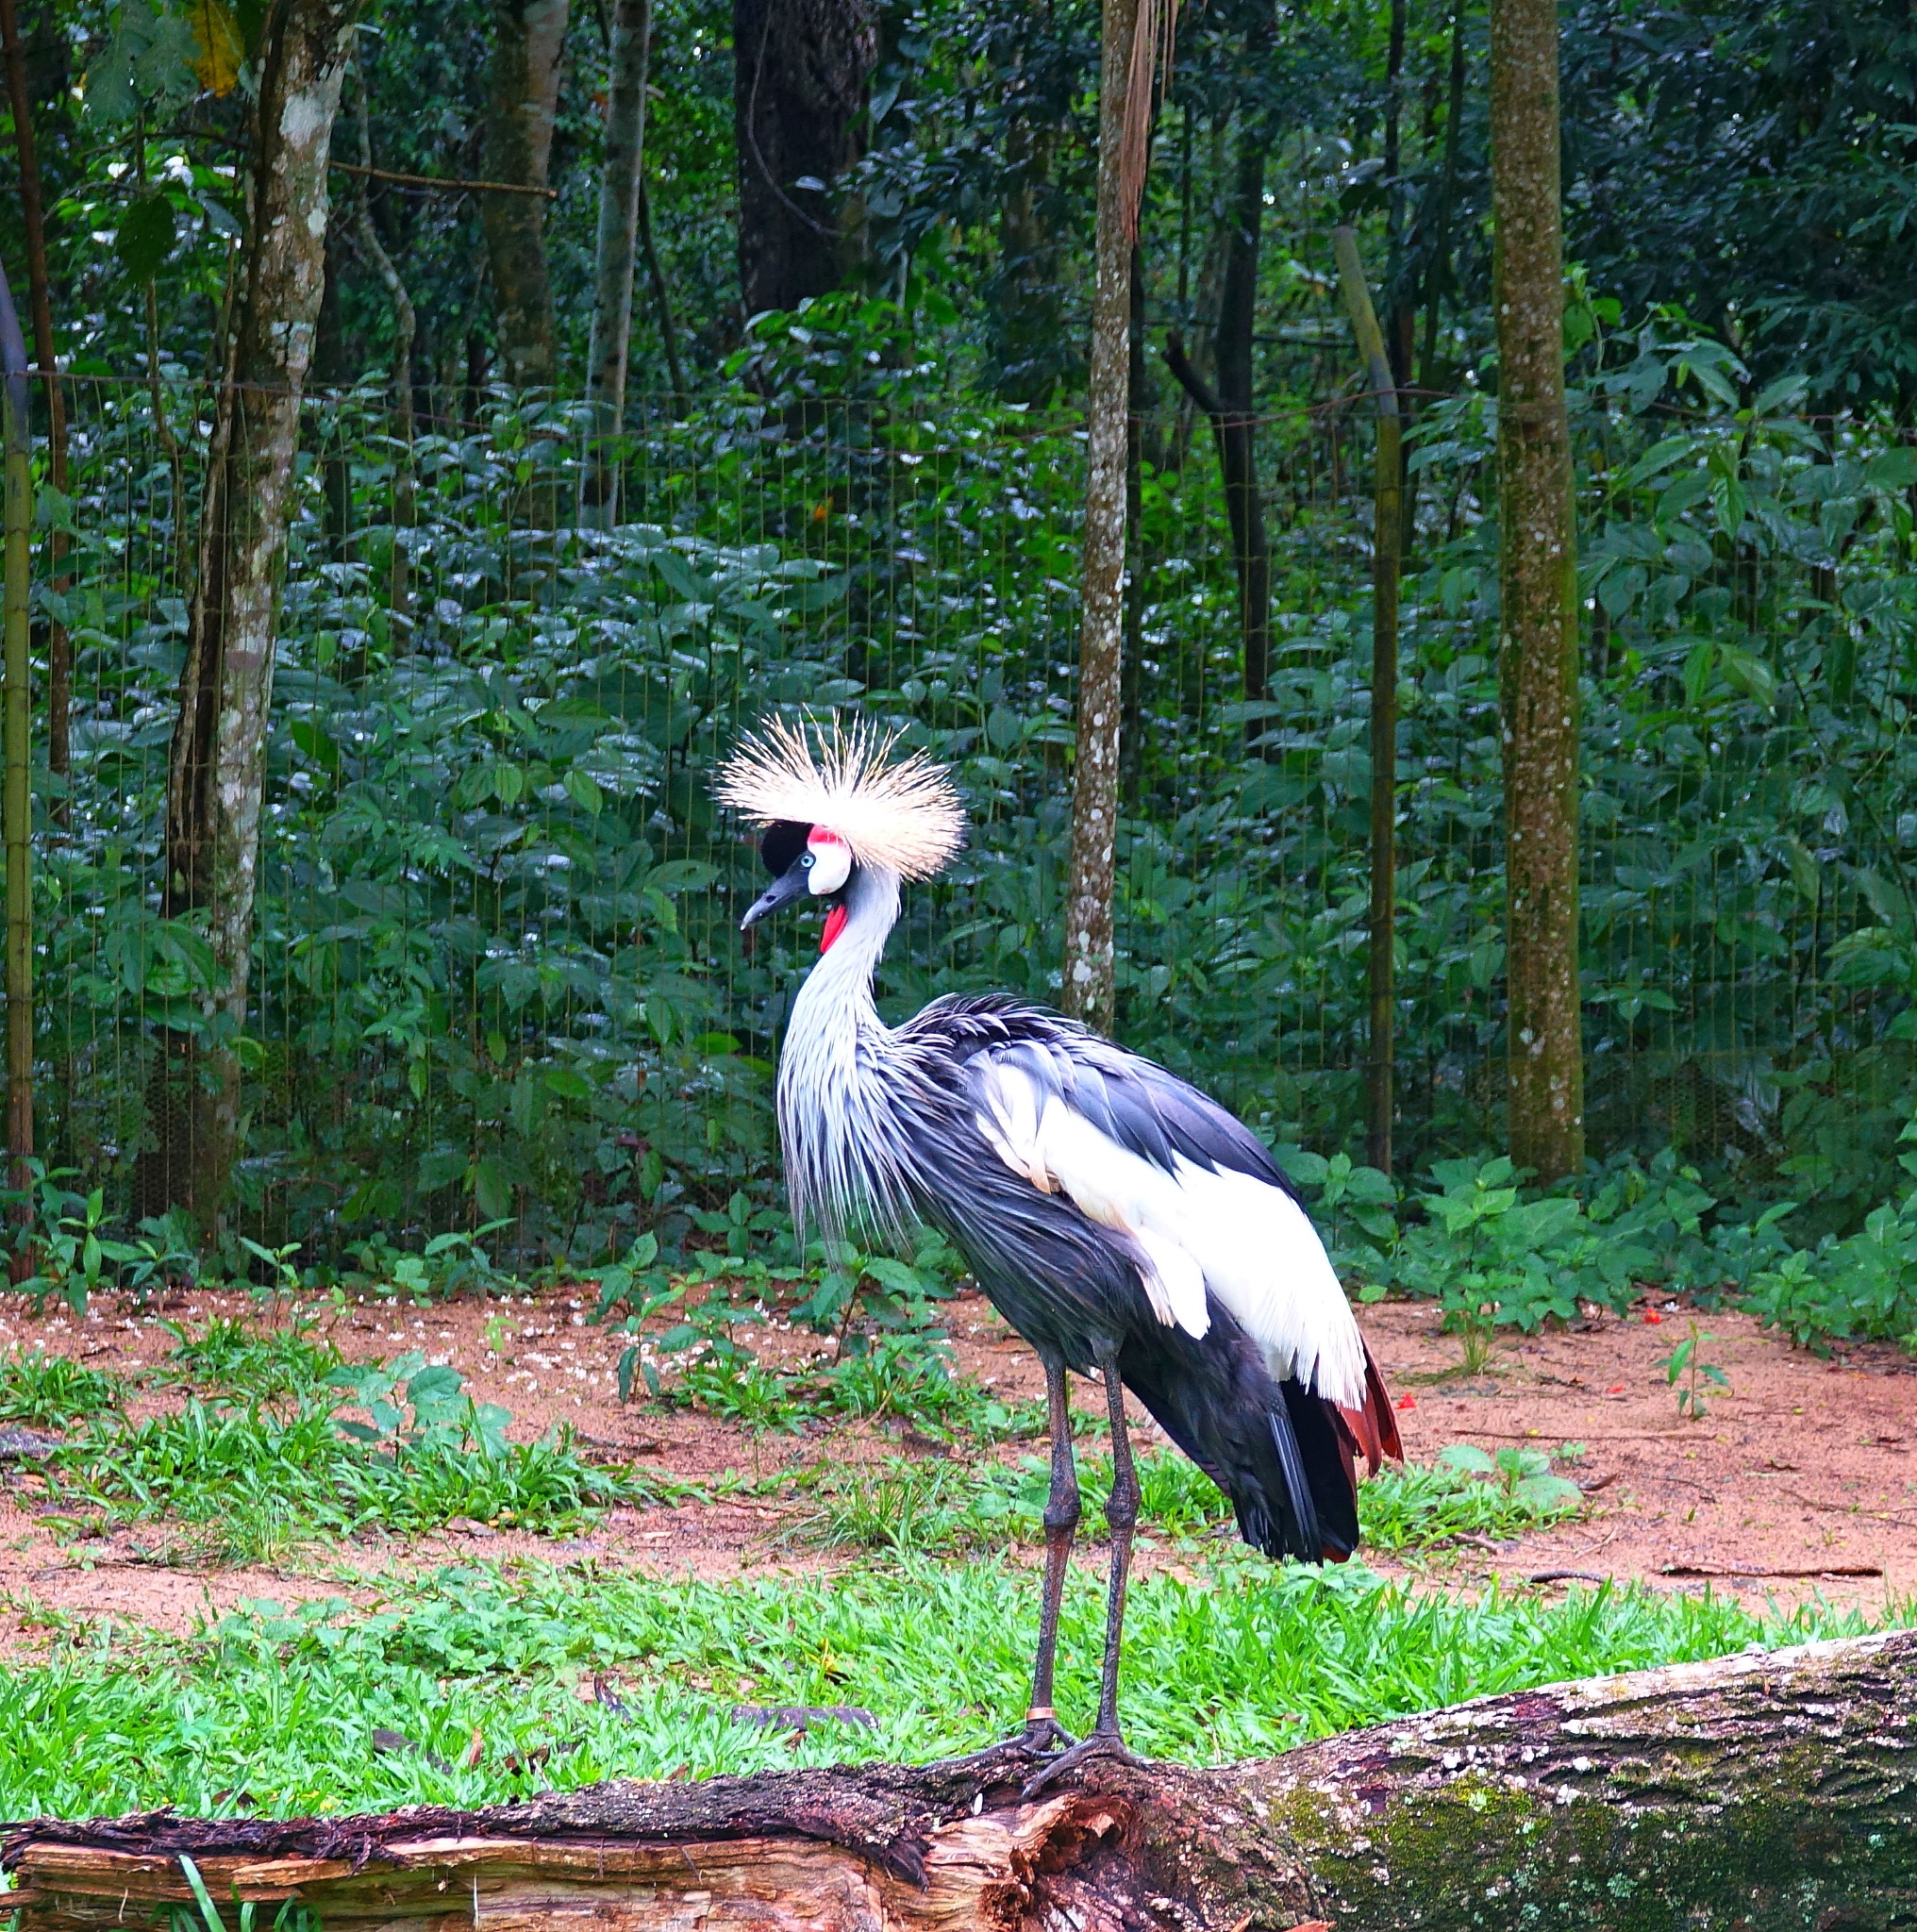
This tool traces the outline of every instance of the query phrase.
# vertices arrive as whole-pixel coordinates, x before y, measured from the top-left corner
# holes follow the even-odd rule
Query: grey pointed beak
[[[806,861],[801,859],[772,884],[747,910],[741,924],[741,931],[748,930],[768,915],[792,900],[806,895],[809,890]]]

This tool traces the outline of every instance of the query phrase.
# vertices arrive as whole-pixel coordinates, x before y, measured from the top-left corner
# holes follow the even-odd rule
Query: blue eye
[[[814,861],[814,856],[808,852],[804,857],[801,862],[804,869],[810,869]]]

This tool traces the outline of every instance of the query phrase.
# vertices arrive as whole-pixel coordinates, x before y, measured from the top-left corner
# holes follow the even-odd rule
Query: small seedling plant
[[[1704,1350],[1718,1339],[1709,1331],[1701,1331],[1693,1319],[1685,1339],[1679,1341],[1661,1361],[1668,1386],[1675,1390],[1679,1416],[1700,1422],[1707,1414],[1706,1387],[1728,1391],[1730,1380],[1724,1367],[1707,1357]]]
[[[1440,1453],[1439,1467],[1488,1481],[1500,1490],[1507,1500],[1541,1517],[1580,1507],[1584,1494],[1575,1482],[1551,1472],[1551,1458],[1542,1450],[1517,1446],[1502,1448],[1493,1454],[1470,1444],[1451,1444]]]

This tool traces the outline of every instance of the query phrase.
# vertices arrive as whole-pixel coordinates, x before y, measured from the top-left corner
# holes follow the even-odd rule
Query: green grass
[[[56,1453],[49,1466],[52,1506],[67,1518],[103,1527],[170,1521],[192,1529],[182,1553],[197,1562],[275,1560],[303,1541],[375,1528],[401,1536],[430,1531],[457,1518],[551,1533],[574,1528],[608,1505],[637,1493],[629,1477],[586,1466],[564,1438],[498,1448],[425,1441],[372,1445],[342,1437],[330,1405],[304,1405],[287,1416],[261,1406],[230,1407],[193,1396],[177,1414],[155,1417],[136,1426],[96,1424],[87,1437]]]
[[[941,1441],[967,1438],[988,1442],[1042,1437],[1046,1424],[1042,1402],[1008,1402],[971,1377],[954,1372],[941,1347],[918,1337],[881,1337],[872,1348],[827,1365],[792,1374],[765,1364],[747,1352],[708,1355],[691,1364],[663,1391],[667,1400],[691,1406],[757,1432],[796,1432],[808,1422],[843,1420],[892,1423]]]
[[[341,1366],[342,1358],[331,1341],[313,1342],[306,1323],[281,1329],[263,1329],[239,1318],[216,1317],[197,1335],[173,1321],[160,1324],[175,1336],[175,1345],[155,1370],[153,1378],[163,1386],[186,1386],[240,1400],[266,1402],[309,1393],[323,1387],[328,1374]]]
[[[963,1555],[1039,1541],[1049,1482],[1048,1463],[1040,1457],[1025,1457],[1014,1470],[996,1464],[894,1460],[825,1483],[803,1528],[809,1539],[901,1557]],[[1537,1501],[1515,1488],[1442,1465],[1391,1467],[1359,1489],[1360,1524],[1366,1547],[1393,1552],[1425,1549],[1466,1535],[1507,1540],[1575,1510]],[[1175,1538],[1192,1538],[1231,1523],[1230,1506],[1209,1478],[1174,1449],[1156,1449],[1139,1456],[1142,1527]],[[1101,1533],[1099,1507],[1111,1481],[1109,1456],[1081,1457],[1079,1470],[1087,1532]]]
[[[990,1561],[715,1585],[656,1582],[586,1568],[454,1569],[399,1587],[370,1615],[342,1603],[254,1607],[192,1641],[92,1632],[58,1640],[47,1661],[0,1672],[0,1816],[108,1814],[168,1804],[208,1814],[249,1805],[268,1813],[379,1808],[418,1801],[478,1804],[617,1775],[705,1774],[863,1757],[924,1759],[977,1746],[1009,1730],[1024,1708],[1036,1613],[1036,1576]],[[1148,1753],[1204,1763],[1268,1753],[1313,1736],[1488,1692],[1866,1627],[1859,1617],[1823,1610],[1761,1621],[1726,1601],[1603,1588],[1557,1602],[1489,1591],[1475,1602],[1384,1584],[1359,1567],[1328,1574],[1235,1559],[1213,1562],[1194,1585],[1159,1574],[1135,1583],[1127,1629],[1125,1713],[1132,1742]],[[1081,1568],[1065,1598],[1059,1706],[1067,1724],[1084,1724],[1093,1706],[1103,1588]],[[877,1730],[822,1728],[796,1745],[733,1722],[734,1703],[858,1704],[877,1719]],[[374,1730],[398,1731],[442,1759],[375,1752]],[[593,1676],[609,1674],[624,1711],[590,1701]],[[457,1769],[476,1728],[485,1745],[476,1768]]]
[[[313,1341],[308,1324],[272,1329],[221,1317],[197,1332],[168,1323],[176,1343],[150,1375],[157,1385],[188,1391],[179,1410],[131,1424],[119,1411],[121,1383],[57,1357],[21,1356],[0,1363],[0,1418],[60,1423],[70,1439],[46,1463],[42,1521],[80,1530],[164,1525],[164,1561],[200,1565],[280,1561],[311,1543],[374,1529],[402,1537],[434,1530],[458,1518],[545,1533],[564,1533],[592,1520],[608,1505],[656,1493],[641,1479],[584,1463],[563,1431],[531,1445],[507,1441],[508,1411],[471,1401],[454,1371],[429,1367],[418,1354],[348,1371],[331,1342]],[[352,1423],[353,1407],[367,1407],[374,1424]]]
[[[36,1350],[0,1358],[0,1423],[61,1427],[117,1410],[123,1398],[123,1385],[117,1377],[60,1356]]]

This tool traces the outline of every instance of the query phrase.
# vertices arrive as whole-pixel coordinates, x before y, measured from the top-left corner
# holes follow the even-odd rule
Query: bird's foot
[[[1052,1757],[1023,1788],[1021,1799],[1029,1802],[1049,1785],[1086,1763],[1097,1760],[1114,1762],[1137,1769],[1146,1769],[1146,1762],[1125,1745],[1121,1733],[1115,1726],[1109,1729],[1100,1729]]]
[[[1009,1759],[1041,1759],[1074,1746],[1075,1741],[1050,1712],[1031,1712],[1022,1731],[991,1747],[947,1761],[950,1768],[976,1771],[989,1768]]]

